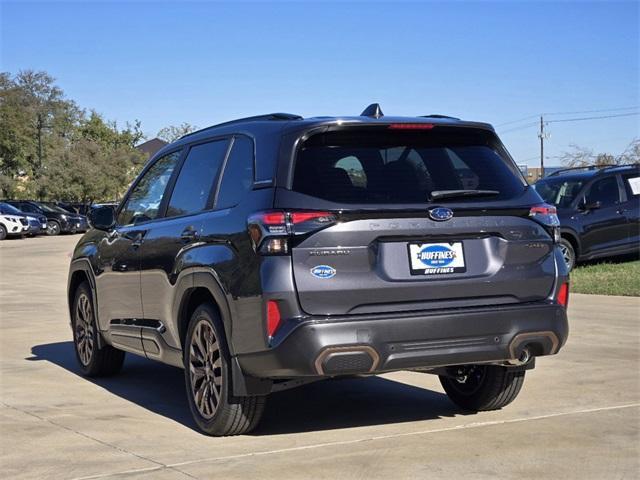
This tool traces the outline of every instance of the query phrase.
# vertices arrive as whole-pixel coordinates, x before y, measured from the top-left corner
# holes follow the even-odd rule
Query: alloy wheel
[[[47,234],[50,235],[58,235],[60,232],[60,226],[55,222],[52,221],[47,223]]]
[[[86,366],[90,363],[94,349],[94,333],[92,309],[90,300],[86,294],[82,293],[78,298],[76,306],[75,331],[76,348],[78,353],[79,358],[82,364]]]
[[[574,257],[573,253],[567,245],[561,244],[560,245],[560,249],[564,260],[566,264],[569,270],[573,269]]]
[[[212,418],[221,402],[222,388],[222,362],[220,348],[213,328],[210,323],[205,320],[200,320],[196,326],[190,341],[189,362],[191,391],[195,405],[200,415],[206,419]]]

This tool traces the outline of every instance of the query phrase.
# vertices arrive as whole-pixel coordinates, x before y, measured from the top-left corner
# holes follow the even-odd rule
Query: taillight
[[[557,302],[561,305],[566,308],[568,306],[569,294],[569,283],[562,283],[558,291],[557,298]]]
[[[277,301],[271,300],[267,300],[267,333],[269,337],[273,337],[281,322],[281,316],[279,308]]]
[[[396,130],[430,130],[434,128],[434,124],[424,123],[398,123],[394,124],[390,124],[387,129]]]
[[[536,205],[530,208],[529,216],[536,221],[546,227],[552,236],[554,242],[558,243],[561,237],[560,230],[560,222],[557,214],[557,210],[555,206],[547,204],[539,204],[541,205]]]
[[[336,222],[336,216],[330,212],[324,211],[268,211],[255,213],[248,218],[248,230],[255,251],[267,255],[283,255],[289,253],[289,239],[297,235],[303,235],[326,227]]]

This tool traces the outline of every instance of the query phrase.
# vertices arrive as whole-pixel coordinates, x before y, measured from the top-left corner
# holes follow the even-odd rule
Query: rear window
[[[493,135],[488,132],[447,128],[408,132],[389,131],[384,127],[356,131],[352,130],[332,132],[313,136],[303,144],[297,155],[294,173],[293,186],[294,191],[333,202],[363,204],[395,204],[426,203],[430,201],[431,192],[447,190],[496,190],[499,195],[438,200],[438,203],[453,201],[504,200],[520,194],[525,188],[521,178],[510,160],[502,157]]]

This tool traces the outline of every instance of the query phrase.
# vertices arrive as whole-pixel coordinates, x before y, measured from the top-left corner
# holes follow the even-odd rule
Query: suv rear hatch
[[[319,315],[375,313],[520,303],[546,299],[552,291],[556,275],[551,230],[530,216],[531,207],[540,203],[540,198],[525,182],[494,133],[486,129],[435,125],[421,123],[348,127],[312,135],[298,146],[289,189],[277,188],[275,208],[285,210],[327,212],[322,221],[292,237],[290,244],[295,282],[301,307],[306,313]]]

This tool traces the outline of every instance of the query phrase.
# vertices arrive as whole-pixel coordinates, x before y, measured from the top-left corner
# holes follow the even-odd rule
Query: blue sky
[[[188,122],[201,127],[237,117],[274,111],[294,112],[306,116],[359,114],[368,103],[380,102],[386,114],[409,115],[440,113],[493,123],[518,162],[534,165],[540,152],[534,118],[504,125],[500,124],[545,112],[567,112],[626,108],[640,105],[640,2],[238,2],[16,2],[0,0],[0,68],[13,73],[26,68],[48,70],[70,98],[85,108],[93,108],[118,123],[140,118],[145,132],[152,137],[163,126]],[[548,124],[547,165],[558,164],[555,158],[574,143],[601,152],[619,153],[640,131],[639,115],[599,120]],[[549,120],[635,112],[639,110],[620,110],[610,112],[548,116]]]

